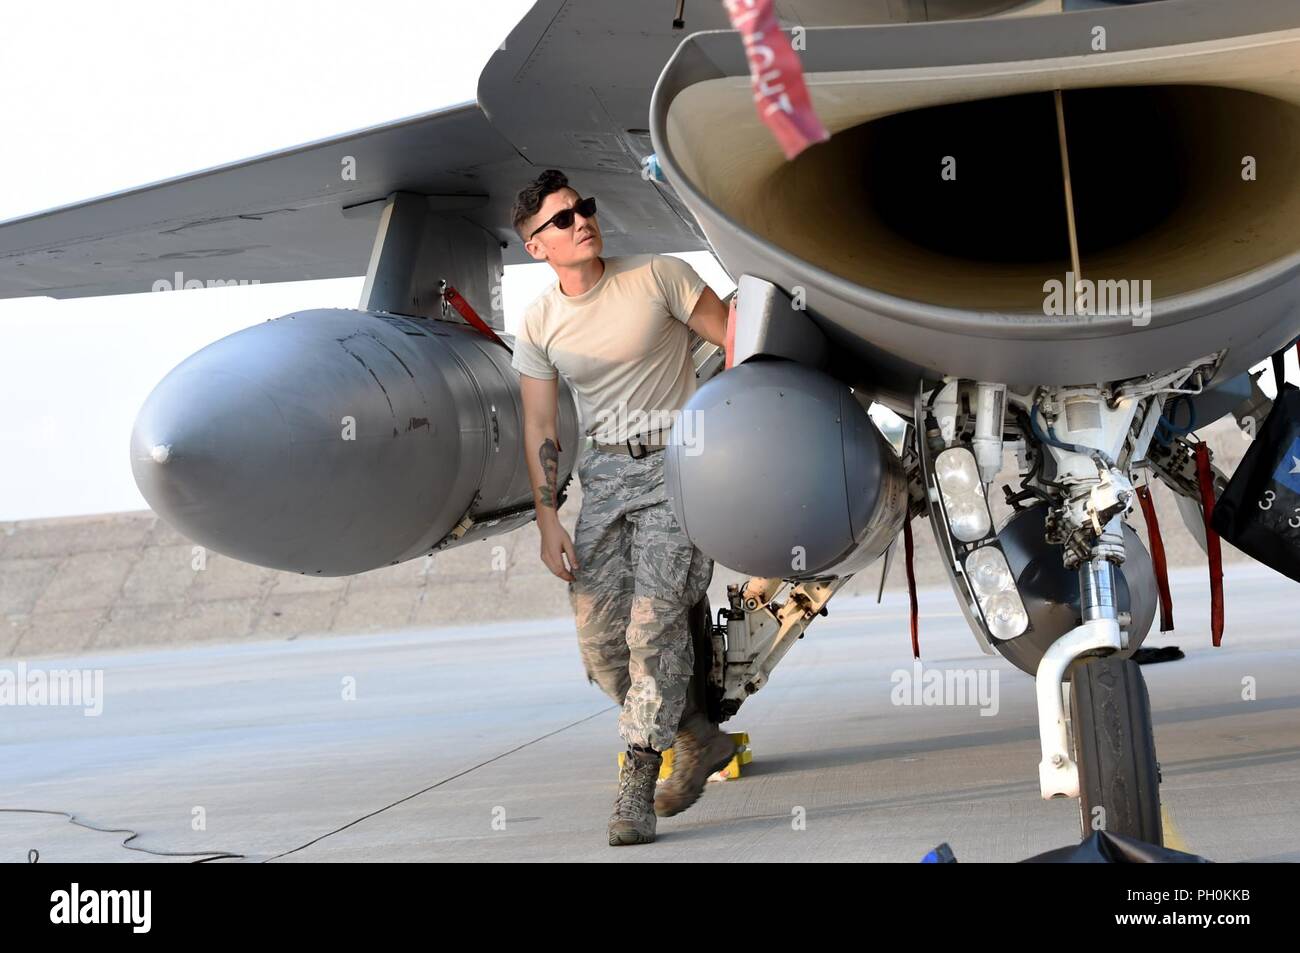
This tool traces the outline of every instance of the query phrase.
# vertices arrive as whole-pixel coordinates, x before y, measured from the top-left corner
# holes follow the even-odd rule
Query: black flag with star
[[[1267,419],[1214,508],[1212,525],[1222,538],[1263,563],[1300,582],[1300,388],[1283,382]]]

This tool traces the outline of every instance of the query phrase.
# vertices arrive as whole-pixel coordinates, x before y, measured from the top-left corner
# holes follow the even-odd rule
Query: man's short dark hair
[[[524,235],[522,229],[524,223],[537,213],[547,196],[564,188],[569,188],[568,178],[561,170],[549,169],[542,172],[537,178],[518,193],[512,211],[512,219],[514,227],[521,237],[527,240],[528,236]]]

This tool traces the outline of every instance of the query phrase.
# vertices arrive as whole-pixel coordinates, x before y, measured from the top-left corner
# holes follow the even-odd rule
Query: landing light
[[[953,535],[962,542],[972,542],[987,537],[991,528],[991,518],[974,456],[965,448],[951,448],[939,454],[935,462],[935,473],[942,496],[947,519]]]
[[[972,550],[965,558],[965,573],[978,602],[990,634],[999,639],[1010,639],[1022,634],[1028,626],[1029,619],[1016,587],[1014,578],[1004,555],[997,545],[989,545]]]

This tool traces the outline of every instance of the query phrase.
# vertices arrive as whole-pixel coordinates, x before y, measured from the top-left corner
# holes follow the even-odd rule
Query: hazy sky
[[[5,0],[0,12],[0,221],[473,99],[480,69],[529,7],[532,0],[391,0],[182,4],[144,0],[125,3]],[[57,301],[47,298],[0,301],[0,521],[147,509],[131,475],[128,448],[133,418],[153,387],[174,366],[208,343],[255,323],[305,307],[357,307],[363,281],[359,278]],[[554,279],[548,265],[507,267],[503,288],[508,331],[528,302]],[[722,295],[732,283],[706,252],[685,256]]]

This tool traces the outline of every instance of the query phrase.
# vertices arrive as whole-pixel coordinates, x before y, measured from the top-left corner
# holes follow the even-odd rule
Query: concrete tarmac
[[[896,704],[912,676],[905,594],[835,599],[776,670],[771,681],[726,727],[750,732],[755,761],[740,780],[710,784],[703,799],[680,817],[660,820],[657,844],[614,850],[604,840],[616,779],[617,711],[582,675],[571,618],[288,641],[5,661],[0,669],[103,671],[102,714],[87,717],[78,707],[25,704],[0,709],[0,859],[55,861],[157,862],[193,860],[204,852],[240,854],[245,861],[500,861],[845,860],[914,862],[945,840],[961,861],[1014,861],[1079,839],[1076,801],[1041,801],[1035,780],[1039,754],[1032,681],[999,658],[981,654],[947,588],[921,591],[922,665],[966,671],[991,693],[968,704]],[[1205,569],[1174,571],[1176,634],[1150,636],[1146,645],[1181,645],[1187,659],[1143,668],[1152,698],[1169,844],[1220,861],[1300,861],[1300,621],[1293,582],[1261,566],[1228,566],[1224,646],[1211,648]],[[69,812],[86,824],[122,833],[93,832],[56,814],[14,813],[12,809]]]

